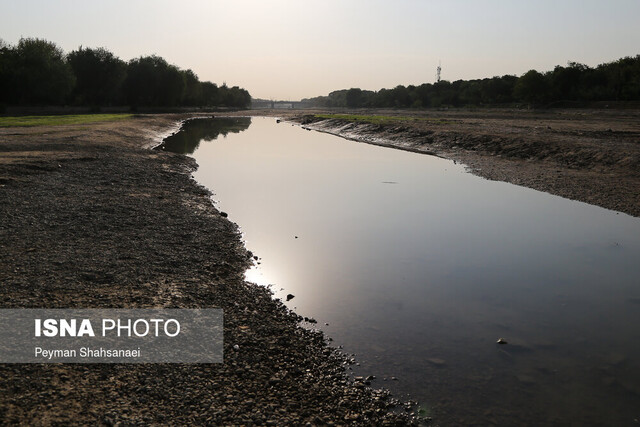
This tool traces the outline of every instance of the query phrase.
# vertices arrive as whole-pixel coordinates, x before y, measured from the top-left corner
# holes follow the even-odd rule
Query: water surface
[[[316,318],[317,325],[347,352],[356,354],[359,365],[352,368],[360,374],[377,376],[372,385],[390,388],[396,395],[419,400],[421,410],[445,425],[632,425],[640,415],[640,219],[505,183],[484,180],[466,172],[462,166],[439,158],[353,142],[268,119],[226,119],[238,133],[188,143],[199,166],[194,178],[214,191],[218,206],[240,225],[248,248],[261,257],[261,263],[247,273],[250,280],[273,287],[277,297],[296,295],[288,304],[301,315]],[[507,340],[507,345],[495,344],[498,337]]]

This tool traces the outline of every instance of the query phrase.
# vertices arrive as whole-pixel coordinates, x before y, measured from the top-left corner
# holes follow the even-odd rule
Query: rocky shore
[[[186,115],[138,116],[128,120],[87,125],[0,129],[0,273],[1,281],[0,300],[3,308],[186,308],[219,307],[224,309],[224,364],[156,364],[142,365],[100,364],[0,364],[0,421],[4,424],[55,425],[84,424],[107,425],[187,424],[248,425],[395,425],[418,424],[417,420],[403,411],[394,411],[396,402],[385,391],[373,389],[365,379],[353,381],[344,373],[350,359],[327,345],[324,335],[304,326],[303,319],[272,297],[268,289],[245,282],[243,274],[254,256],[244,248],[237,227],[212,205],[209,191],[195,183],[189,174],[197,167],[192,158],[148,149],[177,128]]]

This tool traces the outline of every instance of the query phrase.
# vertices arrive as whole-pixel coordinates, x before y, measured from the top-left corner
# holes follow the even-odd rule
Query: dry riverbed
[[[157,115],[136,117],[127,120],[83,125],[0,129],[0,300],[3,308],[181,308],[220,307],[224,309],[224,364],[173,364],[124,365],[112,364],[0,364],[0,421],[4,424],[95,424],[99,425],[172,424],[280,425],[303,424],[406,424],[415,421],[407,415],[392,412],[395,402],[386,392],[370,388],[366,379],[352,381],[344,372],[349,362],[327,344],[322,334],[301,326],[301,318],[272,297],[268,289],[244,282],[244,273],[254,256],[244,248],[238,228],[211,204],[210,193],[190,178],[196,162],[184,156],[148,149],[173,131],[186,116]]]
[[[233,424],[256,425],[315,424],[405,424],[416,420],[391,412],[394,402],[385,392],[369,388],[365,378],[354,383],[344,372],[346,360],[327,345],[324,336],[300,325],[302,319],[272,297],[267,289],[246,283],[243,274],[254,256],[244,248],[237,228],[211,204],[209,192],[190,179],[195,161],[180,155],[148,149],[176,129],[186,115],[152,115],[120,121],[81,125],[0,129],[0,299],[3,308],[169,307],[174,308],[222,307],[225,314],[225,360],[224,364],[86,365],[0,365],[0,420],[4,423],[41,424]],[[482,177],[510,182],[640,216],[640,114],[636,111],[418,111],[307,111],[258,111],[238,113],[281,117],[318,130],[369,143],[434,154],[463,162]],[[325,114],[355,114],[361,117],[329,117]]]

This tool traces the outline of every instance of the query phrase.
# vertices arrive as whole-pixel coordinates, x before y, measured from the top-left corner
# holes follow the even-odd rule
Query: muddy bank
[[[76,365],[0,365],[0,420],[4,423],[39,424],[233,424],[256,425],[321,424],[405,424],[411,421],[407,416],[390,413],[395,402],[385,392],[372,390],[364,381],[352,383],[344,373],[346,359],[325,344],[325,336],[300,326],[301,318],[273,299],[267,289],[244,282],[243,271],[251,264],[253,255],[244,248],[238,229],[211,204],[209,192],[189,178],[196,165],[186,156],[148,150],[188,116],[159,115],[91,125],[0,129],[0,276],[2,280],[0,299],[3,308],[31,307],[66,308],[222,307],[224,311],[224,364]]]
[[[283,112],[283,116],[313,129],[368,143],[433,154],[459,161],[469,166],[472,172],[488,179],[504,181],[640,217],[640,111],[581,110],[538,112],[503,110],[457,111],[446,112],[382,111],[372,111],[342,112],[361,116],[357,118],[328,118],[318,115]],[[381,115],[388,118],[382,120],[370,118]]]

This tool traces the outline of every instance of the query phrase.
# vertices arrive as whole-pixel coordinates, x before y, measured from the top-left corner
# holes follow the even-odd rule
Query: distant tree
[[[606,81],[607,91],[610,95],[610,99],[619,100],[636,100],[640,99],[640,56],[636,56],[635,58],[629,57],[622,58],[614,62],[608,64],[604,64],[598,67],[599,71],[603,73],[606,77]]]
[[[346,107],[346,96],[347,90],[340,90],[332,92],[328,95],[328,101],[329,107]]]
[[[195,106],[203,104],[202,93],[202,87],[201,83],[196,75],[191,69],[185,71],[181,71],[185,85],[184,89],[184,93],[182,101],[182,105]]]
[[[133,106],[146,105],[153,105],[157,102],[156,95],[156,91],[159,86],[159,74],[156,69],[161,58],[155,57],[141,57],[131,60],[127,65],[127,75],[123,86],[126,99],[129,104]]]
[[[416,87],[415,91],[418,101],[419,99],[421,107],[429,107],[431,102],[432,90],[432,85],[426,83]]]
[[[437,107],[453,105],[458,105],[458,99],[456,90],[450,82],[445,80],[441,80],[433,85],[432,107]]]
[[[478,80],[473,80],[469,81],[457,81],[453,83],[456,88],[457,95],[460,105],[478,105],[482,103],[482,83]]]
[[[508,75],[501,77],[494,77],[490,79],[478,80],[481,103],[485,105],[505,104],[513,101],[513,92],[515,84],[518,79],[516,76],[509,76]]]
[[[124,83],[124,90],[126,98],[129,104],[133,106],[166,106],[171,107],[179,105],[182,99],[185,86],[184,78],[179,69],[175,66],[169,64],[162,58],[154,55],[152,56],[142,57],[129,61],[127,68],[127,76]]]
[[[74,97],[77,103],[93,105],[111,105],[122,101],[122,87],[126,74],[126,63],[121,60],[104,48],[91,49],[81,47],[77,50],[72,52],[68,55],[67,60],[75,75],[76,81],[76,87],[74,91]]]
[[[350,108],[359,108],[363,106],[363,101],[362,90],[359,88],[352,88],[347,90],[345,96],[346,106]]]
[[[221,88],[210,82],[201,82],[192,70],[182,70],[158,56],[143,56],[125,63],[104,48],[79,48],[67,55],[53,43],[40,39],[22,38],[15,48],[0,39],[0,107],[7,105],[62,104],[70,100],[79,105],[101,106],[124,102],[132,106],[173,107],[182,105],[193,106],[213,106],[224,105],[243,109],[250,106],[251,98],[249,92],[236,86],[230,88],[225,85]]]
[[[514,96],[520,100],[533,105],[540,105],[548,100],[549,85],[544,75],[535,70],[530,70],[519,78],[514,88]]]
[[[14,82],[15,76],[15,49],[9,45],[0,38],[0,104],[6,104],[15,103],[16,94]]]
[[[618,62],[623,69],[623,75],[625,79],[621,92],[622,99],[629,100],[640,100],[640,55],[637,55],[635,58],[627,57],[620,60]]]
[[[376,92],[354,89],[333,91],[327,95],[304,100],[306,104],[322,107],[345,107],[356,108],[362,106],[381,108],[408,107],[428,107],[478,105],[505,105],[517,102],[524,102],[534,105],[541,105],[559,101],[640,101],[640,54],[635,57],[628,57],[593,68],[570,61],[566,67],[557,66],[553,71],[544,74],[532,69],[520,77],[509,75],[478,80],[441,81],[434,84],[425,83],[419,86],[397,86],[392,89],[381,89]]]
[[[411,97],[409,91],[404,85],[399,85],[392,89],[392,94],[394,101],[395,107],[399,107],[406,108],[411,106]]]
[[[249,108],[251,104],[251,97],[250,93],[245,89],[237,87],[239,86],[234,86],[234,88],[236,88],[237,93],[236,98],[238,102],[237,107],[240,108]]]
[[[182,74],[179,68],[173,65],[168,65],[164,59],[161,60],[167,66],[159,68],[159,79],[157,100],[155,105],[171,107],[181,105],[186,85]]]
[[[251,97],[248,91],[242,89],[237,86],[230,88],[224,83],[223,86],[219,88],[222,105],[229,107],[242,108],[248,108],[251,103]]]
[[[42,39],[32,38],[21,38],[15,50],[14,73],[14,82],[18,95],[17,101],[22,104],[64,104],[74,87],[75,79],[71,67],[66,63],[63,51],[53,43]]]
[[[206,81],[208,82],[202,82],[201,86],[202,100],[202,105],[207,106],[215,106],[220,105],[221,101],[219,91],[217,85],[213,83]]]
[[[514,75],[505,75],[499,78],[492,78],[491,84],[494,88],[493,92],[495,97],[494,101],[490,102],[503,103],[509,103],[513,102],[513,92],[516,84],[518,80],[518,77]]]
[[[567,100],[576,101],[582,98],[580,91],[583,79],[589,70],[587,66],[573,62],[569,62],[567,67],[557,66],[554,69],[550,74],[550,81],[553,98],[558,101]]]

